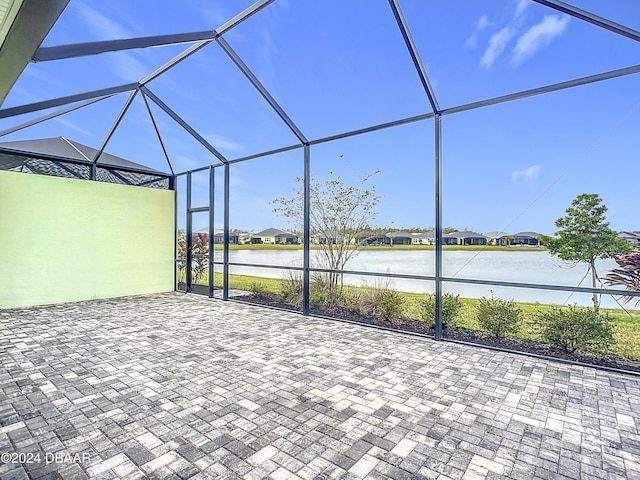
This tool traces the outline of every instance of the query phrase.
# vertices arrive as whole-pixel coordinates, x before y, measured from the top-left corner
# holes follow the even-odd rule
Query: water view
[[[587,266],[583,264],[573,266],[557,259],[545,251],[456,251],[443,251],[443,275],[449,277],[570,286],[590,286],[590,275],[586,276]],[[435,272],[434,251],[425,250],[379,251],[365,249],[360,251],[357,256],[348,262],[346,269],[367,272],[433,276]],[[591,295],[559,291],[527,289],[453,283],[444,284],[445,291],[459,294],[463,297],[479,298],[483,296],[489,297],[492,291],[496,297],[526,302],[591,305]],[[269,265],[302,266],[302,250],[231,250],[230,263],[247,263]],[[405,279],[390,279],[392,287],[402,291],[415,292],[433,292],[434,282]],[[282,278],[284,271],[270,268],[230,266],[230,273],[277,278]],[[344,282],[351,285],[374,285],[381,278],[364,275],[345,275]],[[603,276],[617,264],[612,260],[598,260],[597,267],[599,275]],[[602,307],[619,307],[614,298],[607,296],[602,298]],[[319,251],[312,251],[312,266],[321,267],[316,258]],[[216,261],[222,261],[222,252],[216,252]]]

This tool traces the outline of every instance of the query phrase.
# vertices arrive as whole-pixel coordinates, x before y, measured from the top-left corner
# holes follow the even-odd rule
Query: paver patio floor
[[[232,302],[214,301],[198,295],[164,294],[0,311],[0,454],[0,478],[110,479],[114,478],[381,479],[427,478],[604,479],[640,478],[640,378],[483,349],[425,339]]]

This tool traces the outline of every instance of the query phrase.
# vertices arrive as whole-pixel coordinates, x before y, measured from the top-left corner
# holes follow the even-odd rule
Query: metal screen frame
[[[194,211],[209,211],[210,259],[209,296],[213,297],[213,265],[221,264],[223,268],[223,300],[229,300],[229,266],[248,266],[302,271],[304,288],[302,314],[309,315],[309,289],[310,275],[314,272],[330,272],[435,281],[436,305],[435,340],[442,340],[442,286],[446,282],[573,292],[632,296],[639,297],[640,293],[623,290],[483,280],[443,276],[442,170],[447,166],[442,155],[442,137],[443,117],[481,108],[640,73],[640,64],[470,103],[442,109],[437,102],[435,92],[401,9],[401,0],[388,0],[390,10],[429,103],[431,110],[422,114],[317,139],[309,139],[262,84],[257,77],[225,40],[224,35],[253,15],[266,8],[276,0],[259,0],[215,30],[111,41],[41,48],[34,55],[32,61],[47,61],[160,45],[194,42],[190,47],[138,82],[0,110],[0,119],[59,106],[67,106],[62,110],[26,123],[0,133],[1,136],[110,97],[128,92],[129,96],[99,150],[103,151],[137,93],[141,93],[169,165],[173,186],[179,176],[186,175],[187,197],[187,263],[190,264],[190,250],[192,227],[190,217]],[[432,119],[434,126],[435,150],[433,157],[435,180],[434,196],[436,241],[435,248],[435,276],[406,275],[312,268],[310,264],[310,171],[312,147],[345,138]],[[214,45],[222,50],[295,136],[299,143],[248,156],[231,159],[225,157],[161,99],[148,88],[148,83],[192,55]],[[261,159],[270,155],[302,149],[300,160],[303,166],[304,190],[303,267],[268,266],[229,262],[229,227],[230,169],[237,163]],[[210,165],[178,173],[174,172],[149,105],[148,98],[211,153],[213,158]],[[557,0],[531,0],[541,5],[622,36],[632,41],[640,41],[640,32]],[[224,246],[222,262],[215,262],[213,256],[214,175],[217,168],[224,169]],[[209,206],[194,209],[191,205],[191,174],[204,170],[210,170]],[[190,283],[191,269],[187,267],[187,278]],[[177,239],[178,227],[176,219],[175,232]],[[94,168],[99,153],[93,161]]]

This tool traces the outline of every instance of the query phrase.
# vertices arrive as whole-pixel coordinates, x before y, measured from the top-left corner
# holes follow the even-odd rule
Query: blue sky
[[[579,193],[599,193],[609,208],[608,217],[614,229],[640,230],[633,199],[640,171],[640,74],[443,117],[444,225],[486,232],[498,230],[554,232],[553,222]],[[224,36],[305,135],[311,140],[431,111],[386,0],[279,0]],[[401,6],[442,109],[640,63],[640,44],[569,17],[527,0],[485,0],[447,1],[401,0]],[[216,44],[210,45],[149,84],[150,89],[230,159],[295,144],[296,138]],[[333,172],[348,182],[375,170],[382,172],[372,180],[382,198],[373,226],[426,227],[434,225],[433,179],[434,121],[429,120],[312,147],[312,176],[323,180]],[[214,29],[253,2],[249,1],[171,1],[114,0],[107,2],[72,0],[44,43],[50,45]],[[6,107],[137,81],[188,47],[179,45],[29,65],[5,102]],[[302,149],[231,166],[231,227],[257,230],[273,226],[287,228],[287,221],[273,215],[271,201],[296,189],[295,177],[302,174]],[[0,139],[6,141],[62,135],[97,148],[129,94],[122,94]],[[142,99],[138,96],[106,149],[111,153],[167,172],[168,168]],[[215,163],[215,159],[159,109],[152,107],[176,172]],[[640,30],[640,8],[635,0],[599,1],[573,0],[573,4]],[[206,203],[206,174],[194,176],[194,204]],[[40,115],[0,120],[0,130]],[[217,219],[222,219],[220,200],[216,206]],[[205,218],[197,218],[196,227],[204,226]]]

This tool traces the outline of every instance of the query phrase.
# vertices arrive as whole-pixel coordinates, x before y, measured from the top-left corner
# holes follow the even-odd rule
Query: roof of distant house
[[[489,232],[484,234],[484,236],[490,239],[497,239],[503,237],[509,236],[509,234],[505,232],[501,231],[492,231],[494,232]]]
[[[453,232],[449,234],[445,235],[447,236],[457,238],[487,238],[487,237],[483,235],[476,232],[468,231],[459,231],[457,232]]]
[[[252,237],[266,237],[287,236],[297,236],[293,234],[276,228],[269,228],[267,229],[257,233],[253,234]]]
[[[404,237],[411,238],[412,236],[413,235],[405,231],[398,231],[394,232],[390,232],[385,235],[391,238]]]
[[[435,230],[432,229],[425,232],[419,232],[411,233],[411,236],[415,238],[424,239],[434,239],[435,237]]]

